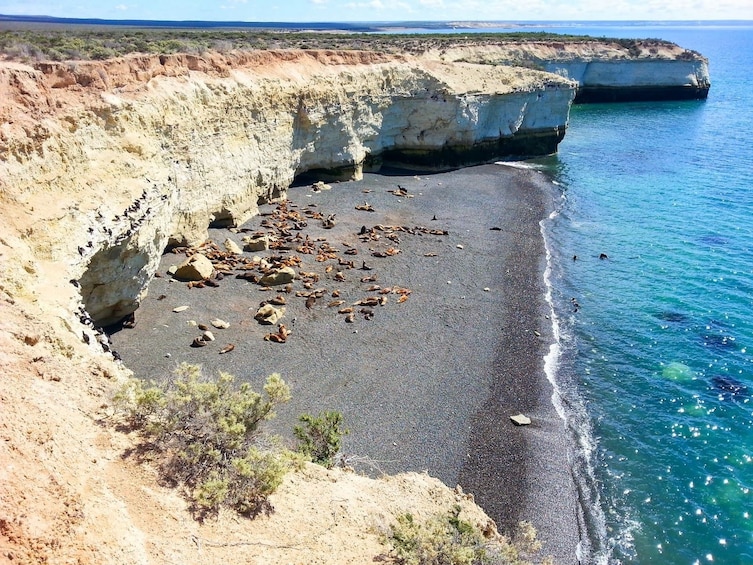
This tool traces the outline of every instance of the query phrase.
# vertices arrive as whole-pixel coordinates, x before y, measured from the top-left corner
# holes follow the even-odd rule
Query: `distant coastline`
[[[244,29],[267,30],[339,32],[361,33],[398,32],[405,30],[421,30],[443,32],[449,29],[467,30],[509,29],[513,31],[523,31],[531,29],[595,26],[606,26],[615,25],[636,27],[655,26],[728,26],[753,25],[753,20],[688,20],[648,21],[644,20],[628,21],[591,20],[585,21],[545,20],[537,21],[430,21],[348,22],[261,22],[239,21],[107,19],[87,18],[61,18],[42,15],[14,15],[0,14],[0,29],[9,29],[17,25],[54,26],[83,26],[194,29]]]

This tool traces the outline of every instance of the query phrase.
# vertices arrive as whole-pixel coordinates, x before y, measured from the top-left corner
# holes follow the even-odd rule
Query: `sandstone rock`
[[[290,267],[283,267],[263,276],[259,281],[262,286],[275,286],[287,284],[293,281],[296,275],[295,270]]]
[[[234,241],[228,238],[224,242],[224,246],[227,252],[233,254],[238,255],[242,254],[242,250]]]
[[[531,425],[531,419],[523,414],[519,414],[510,417],[513,423],[518,426]]]
[[[210,321],[211,324],[216,328],[221,329],[226,329],[230,327],[230,324],[222,319],[217,318]]]
[[[331,185],[327,184],[322,181],[317,181],[313,183],[312,188],[315,192],[323,191],[325,190],[329,190],[332,188]]]
[[[285,308],[276,308],[269,304],[265,304],[258,309],[254,317],[260,323],[266,325],[274,325],[284,316]]]
[[[241,239],[244,245],[244,250],[249,252],[262,251],[266,251],[269,247],[269,238],[266,234],[261,236],[246,236]]]
[[[186,259],[179,267],[174,274],[175,278],[185,281],[197,281],[206,280],[210,278],[213,272],[214,268],[210,260],[202,254],[197,253]]]

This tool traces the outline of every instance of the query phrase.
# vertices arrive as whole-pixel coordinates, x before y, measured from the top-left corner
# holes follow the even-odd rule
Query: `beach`
[[[443,173],[366,174],[363,181],[332,184],[330,189],[314,191],[310,185],[289,188],[286,212],[307,212],[305,226],[290,233],[336,250],[337,257],[321,261],[293,250],[276,253],[303,259],[297,270],[318,274],[308,290],[296,279],[289,294],[265,289],[247,280],[225,277],[216,288],[191,288],[167,275],[167,269],[185,259],[184,254],[165,253],[159,272],[135,317],[137,326],[112,333],[112,342],[126,366],[141,378],[165,378],[180,361],[201,364],[208,375],[224,370],[260,389],[268,373],[279,372],[291,388],[293,399],[279,410],[269,429],[292,441],[292,429],[300,414],[339,410],[350,432],[343,441],[344,462],[367,474],[425,471],[452,487],[460,484],[497,523],[500,531],[509,532],[520,519],[533,522],[544,545],[543,554],[554,555],[556,563],[574,563],[579,534],[579,510],[568,459],[568,440],[564,424],[552,402],[553,389],[544,370],[544,359],[554,338],[544,282],[546,255],[540,223],[553,209],[557,195],[545,176],[535,171],[498,165],[487,165]],[[261,325],[253,318],[260,303],[281,294],[286,301],[282,322],[291,332],[284,344],[263,339],[278,327]],[[210,229],[210,239],[221,246],[227,237],[240,244],[243,236],[263,228],[260,222],[274,219],[275,204],[261,206],[260,214],[238,230]],[[204,347],[191,347],[192,340],[202,333],[192,322],[207,324],[216,317],[229,322],[229,329],[211,329],[217,339]],[[369,297],[383,297],[384,304],[355,307],[352,323],[337,311]],[[530,426],[514,426],[509,417],[521,413],[532,419]],[[321,291],[309,308],[300,293]],[[335,218],[329,230],[312,214]],[[218,352],[231,342],[235,349],[223,355]]]

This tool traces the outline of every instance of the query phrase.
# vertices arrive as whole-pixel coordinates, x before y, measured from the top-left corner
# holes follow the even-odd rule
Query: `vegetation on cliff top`
[[[364,50],[388,53],[420,53],[432,49],[439,49],[465,45],[469,46],[548,41],[559,42],[614,42],[632,51],[647,45],[672,45],[662,40],[611,39],[537,32],[446,34],[383,34],[273,31],[218,29],[188,29],[82,26],[33,27],[0,29],[0,52],[5,59],[26,62],[77,60],[101,60],[132,54],[156,54],[222,52],[234,50],[257,50],[291,48],[312,49]]]
[[[221,372],[217,379],[208,379],[202,373],[200,367],[183,363],[177,368],[174,377],[164,384],[148,384],[139,379],[132,379],[115,399],[124,411],[127,428],[140,431],[143,441],[137,452],[144,458],[156,460],[166,483],[183,487],[195,513],[199,516],[217,512],[222,505],[229,506],[242,514],[253,515],[271,510],[268,498],[281,483],[284,475],[294,465],[296,458],[293,453],[281,447],[274,438],[262,433],[260,425],[275,416],[275,408],[290,399],[290,389],[277,373],[267,377],[263,394],[256,393],[246,382],[235,387],[233,375]]]

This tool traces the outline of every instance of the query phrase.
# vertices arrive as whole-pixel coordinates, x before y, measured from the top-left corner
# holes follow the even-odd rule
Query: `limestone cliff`
[[[653,40],[627,41],[588,39],[578,41],[547,41],[501,42],[493,46],[464,45],[449,49],[438,55],[442,60],[453,61],[461,60],[495,65],[500,64],[522,65],[548,71],[573,80],[579,83],[575,103],[658,100],[706,99],[710,85],[708,62],[702,55],[665,41]]]
[[[241,224],[257,211],[257,202],[280,196],[299,174],[314,171],[321,177],[358,178],[364,166],[377,167],[384,160],[397,164],[453,166],[487,161],[506,155],[551,153],[564,134],[574,90],[572,81],[536,71],[460,63],[451,64],[358,53],[280,51],[208,57],[134,57],[106,63],[42,64],[37,69],[7,65],[1,72],[4,125],[0,131],[0,148],[4,206],[18,210],[9,226],[23,238],[28,258],[66,265],[64,278],[79,280],[85,308],[99,325],[111,323],[134,311],[166,245],[192,245],[204,241],[209,224]]]

